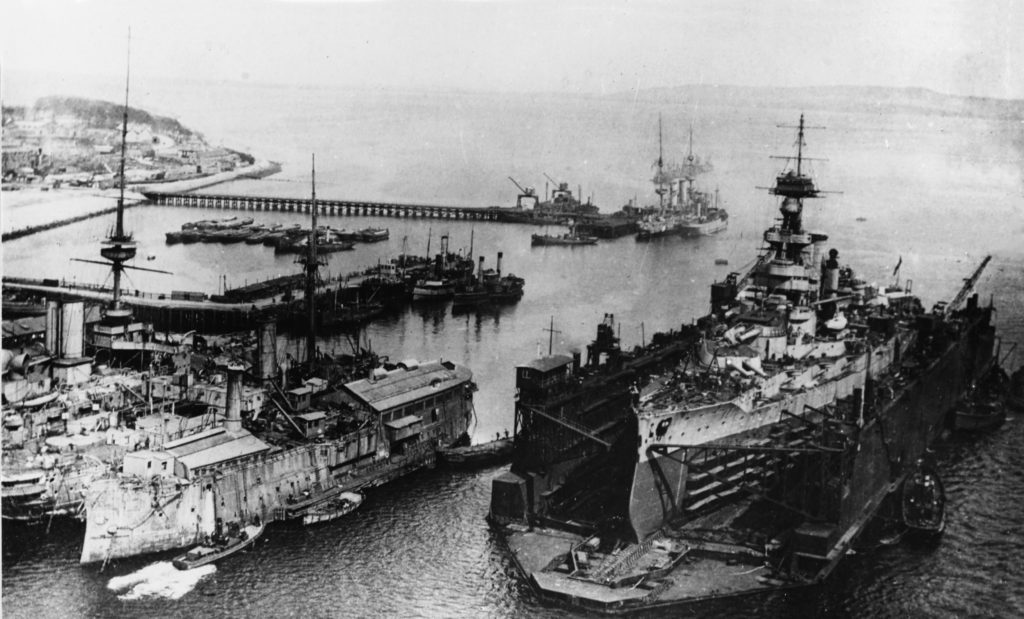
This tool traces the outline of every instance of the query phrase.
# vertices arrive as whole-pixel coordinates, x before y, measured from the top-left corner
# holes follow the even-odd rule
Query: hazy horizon
[[[284,82],[265,82],[195,77],[149,77],[132,74],[131,78],[133,95],[140,81],[170,83],[182,83],[193,82],[198,85],[231,85],[272,89],[281,88],[309,90],[324,90],[344,88],[357,92],[452,94],[491,96],[563,96],[585,98],[612,98],[628,96],[649,95],[662,91],[694,90],[698,89],[732,91],[805,93],[811,91],[863,91],[880,90],[911,93],[927,93],[945,98],[1010,103],[1024,102],[1024,95],[1013,97],[957,94],[914,85],[851,84],[843,83],[781,86],[728,83],[713,84],[687,83],[653,85],[637,89],[608,92],[566,92],[554,90],[529,90],[513,92],[427,85],[412,87],[389,85],[295,84]],[[32,105],[40,96],[76,96],[107,101],[118,104],[123,104],[124,76],[93,74],[32,73],[21,70],[5,71],[3,82],[4,105]],[[98,84],[103,84],[108,92],[107,96],[93,96],[87,92],[99,90]],[[71,84],[69,89],[57,83]],[[81,84],[92,84],[84,90]]]
[[[1024,4],[1003,0],[979,6],[962,0],[897,3],[860,0],[839,4],[801,0],[672,3],[667,0],[568,2],[461,0],[417,2],[296,1],[132,2],[121,0],[18,2],[5,2],[2,45],[5,94],[10,74],[124,80],[127,29],[132,28],[132,76],[299,87],[336,86],[374,90],[594,94],[602,95],[690,85],[726,85],[742,87],[842,87],[921,88],[953,96],[1024,99],[1024,42]]]

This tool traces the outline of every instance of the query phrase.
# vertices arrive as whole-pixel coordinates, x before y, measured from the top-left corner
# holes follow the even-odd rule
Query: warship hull
[[[681,236],[692,237],[709,235],[717,233],[727,229],[728,225],[728,219],[724,216],[719,216],[703,222],[689,222],[681,226],[680,231]]]
[[[994,365],[993,307],[980,307],[973,289],[992,256],[987,256],[950,302],[940,301],[926,313],[919,298],[897,284],[877,289],[839,261],[839,250],[821,247],[828,235],[807,232],[802,225],[803,200],[821,196],[812,179],[802,171],[805,123],[800,117],[795,162],[778,174],[772,194],[778,196],[780,217],[764,233],[765,246],[747,274],[733,273],[711,286],[711,312],[694,323],[700,338],[682,364],[638,389],[631,408],[618,416],[631,419],[636,432],[617,442],[629,446],[628,457],[610,447],[604,457],[573,472],[583,480],[603,462],[617,462],[620,470],[602,470],[587,481],[601,490],[602,503],[594,503],[571,482],[558,478],[560,486],[578,490],[563,499],[591,509],[571,511],[569,522],[553,522],[535,511],[502,529],[517,561],[543,596],[603,611],[620,612],[803,586],[820,582],[829,575],[884,504],[892,505],[904,480],[927,469],[926,450],[941,435],[958,400]],[[506,504],[494,500],[504,488],[495,480],[491,515]],[[711,211],[705,219],[725,223],[726,215]]]
[[[126,456],[122,474],[96,480],[86,494],[86,528],[80,561],[84,564],[179,548],[201,542],[204,535],[214,534],[216,522],[268,522],[287,519],[298,497],[346,492],[379,485],[436,463],[436,449],[450,445],[467,432],[472,417],[472,373],[449,362],[419,365],[410,360],[409,366],[387,371],[379,367],[373,381],[365,379],[345,384],[349,397],[374,410],[360,426],[333,439],[293,440],[272,447],[242,428],[237,401],[229,407],[224,426],[165,443],[161,450],[133,452]],[[240,374],[229,375],[228,390],[239,394]]]
[[[549,600],[611,614],[635,612],[816,584],[828,577],[887,500],[897,500],[898,489],[928,449],[942,434],[958,399],[992,364],[995,338],[990,308],[974,308],[959,336],[921,366],[901,369],[898,362],[905,351],[902,343],[898,355],[892,341],[856,359],[835,380],[748,410],[734,403],[709,408],[672,421],[661,442],[688,442],[685,447],[663,449],[642,446],[633,462],[631,481],[619,489],[628,505],[630,523],[636,538],[588,578],[574,574],[566,549],[585,548],[597,539],[595,529],[572,529],[539,520],[499,528],[516,563],[538,593]],[[757,552],[726,530],[737,520],[747,520],[742,536],[772,535],[767,523],[759,533],[749,525],[758,504],[755,500],[695,493],[691,481],[708,470],[698,467],[698,456],[737,449],[753,469],[770,468],[757,454],[771,451],[772,436],[823,421],[813,411],[841,411],[851,400],[859,403],[846,407],[845,443],[832,453],[834,467],[844,473],[826,484],[832,491],[813,498],[832,505],[833,518],[803,521],[789,543],[787,577],[766,577],[766,551]],[[778,468],[813,469],[813,457],[792,447],[776,451]],[[655,436],[662,419],[639,420],[637,428],[641,444],[648,435]],[[643,578],[625,576],[634,565],[653,564]],[[692,431],[694,439],[678,437]],[[737,473],[718,464],[735,478]]]

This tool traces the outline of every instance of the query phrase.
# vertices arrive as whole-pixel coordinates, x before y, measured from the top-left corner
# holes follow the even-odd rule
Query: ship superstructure
[[[769,191],[779,198],[780,219],[764,233],[764,250],[747,273],[734,273],[711,287],[711,313],[697,321],[694,346],[678,366],[642,385],[630,412],[620,411],[621,424],[635,423],[626,471],[602,472],[606,505],[629,504],[621,526],[568,527],[528,510],[506,511],[508,490],[495,482],[491,519],[501,525],[521,565],[543,595],[605,611],[657,606],[820,582],[831,572],[893,491],[915,470],[960,395],[992,366],[995,339],[991,307],[982,307],[972,292],[990,258],[985,258],[954,298],[927,311],[907,286],[872,287],[839,261],[838,250],[823,248],[828,236],[804,229],[804,202],[823,195],[804,168],[804,121],[797,128],[797,153]],[[588,522],[586,511],[572,522]]]

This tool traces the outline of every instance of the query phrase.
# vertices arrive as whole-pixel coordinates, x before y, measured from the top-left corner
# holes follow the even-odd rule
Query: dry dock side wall
[[[942,432],[945,420],[958,398],[987,364],[993,352],[994,332],[985,320],[973,332],[962,338],[930,367],[922,371],[922,378],[914,379],[886,402],[886,390],[880,390],[879,415],[862,429],[857,459],[842,510],[839,530],[846,530],[862,516],[860,507],[867,506],[873,509],[872,499],[912,469],[928,447]]]

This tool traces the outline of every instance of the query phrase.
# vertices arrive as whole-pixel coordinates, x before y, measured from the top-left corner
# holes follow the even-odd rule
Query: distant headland
[[[3,152],[2,173],[5,190],[12,190],[34,185],[51,188],[69,186],[105,189],[118,185],[121,150],[123,105],[115,103],[69,96],[49,96],[38,99],[33,106],[4,106],[2,110],[3,134]],[[166,191],[187,190],[243,176],[265,176],[281,169],[271,162],[259,162],[250,154],[231,149],[209,145],[201,134],[184,126],[176,119],[151,114],[144,110],[129,107],[125,140],[126,156],[124,176],[126,185],[142,190],[142,185],[161,184]]]

